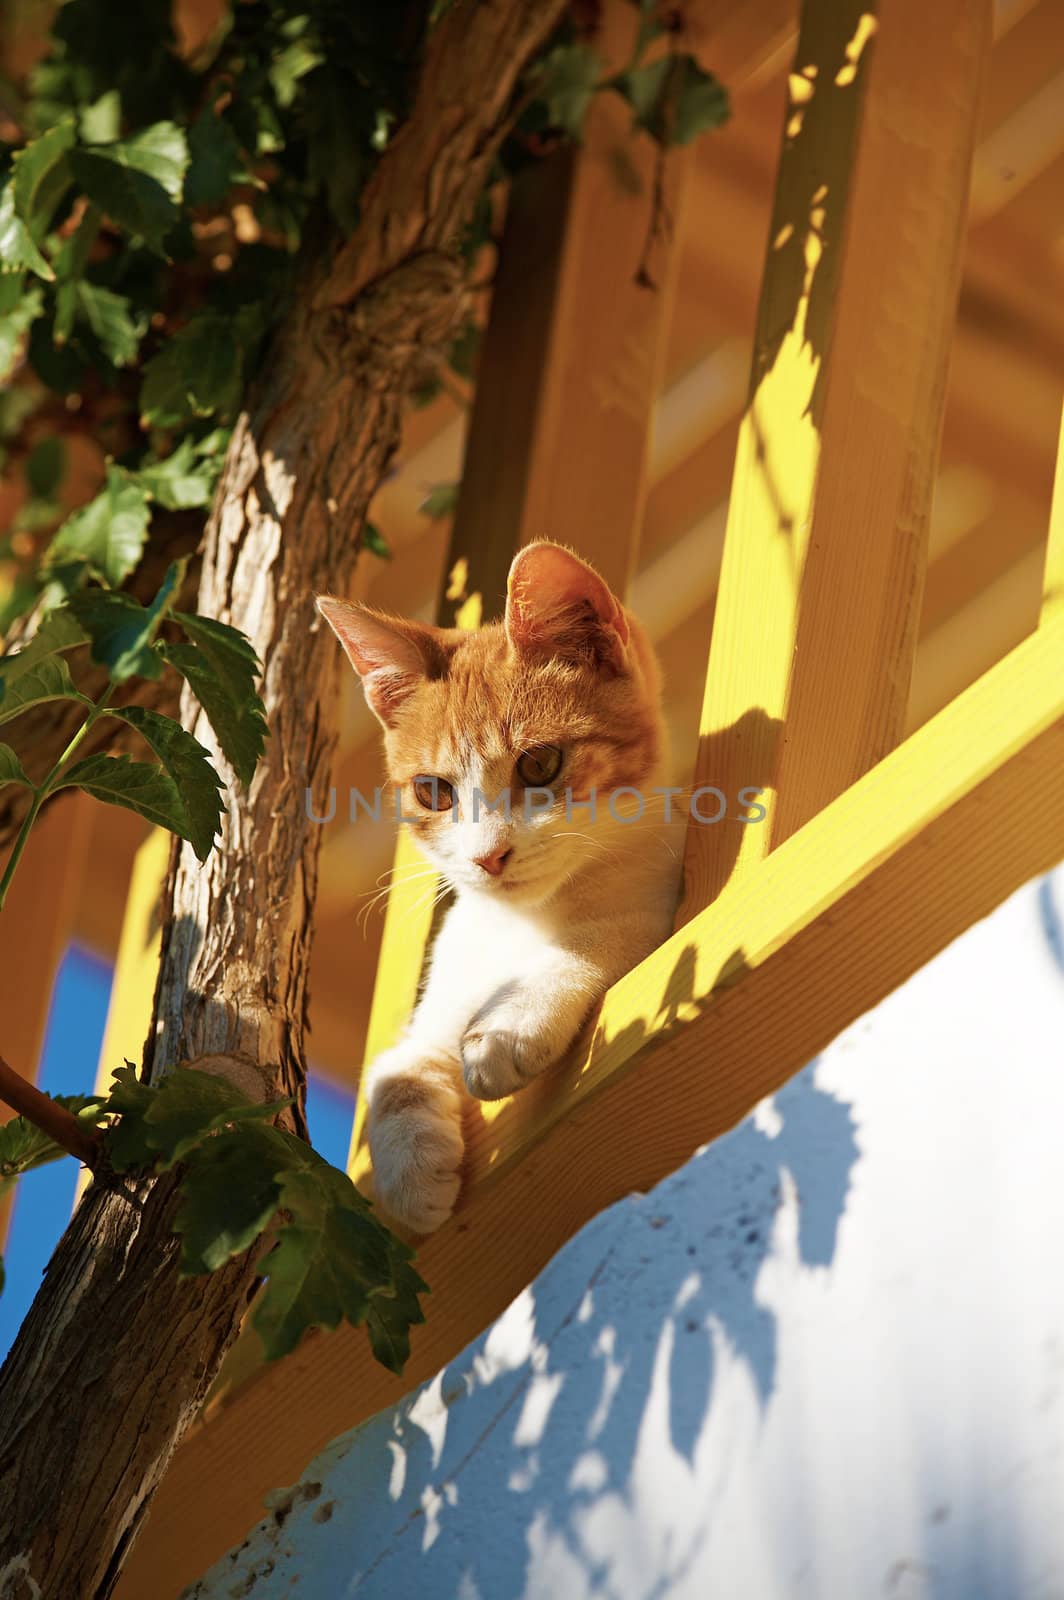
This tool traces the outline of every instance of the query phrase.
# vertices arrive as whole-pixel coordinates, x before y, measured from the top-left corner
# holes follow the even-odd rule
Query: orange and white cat
[[[658,666],[646,633],[591,567],[560,546],[540,542],[522,549],[511,566],[505,620],[473,632],[434,628],[324,595],[317,602],[359,674],[368,703],[383,726],[387,768],[417,842],[456,893],[433,948],[427,983],[401,1041],[376,1059],[363,1077],[376,1196],[393,1219],[420,1234],[436,1229],[451,1214],[461,1185],[463,1095],[489,1101],[512,1094],[562,1058],[607,988],[670,934],[678,890],[678,825],[651,791],[665,781],[666,752]]]

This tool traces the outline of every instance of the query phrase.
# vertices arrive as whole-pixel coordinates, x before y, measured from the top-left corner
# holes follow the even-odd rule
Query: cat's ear
[[[443,653],[435,630],[422,624],[388,616],[365,607],[336,597],[321,595],[316,598],[317,607],[334,631],[355,671],[360,677],[368,705],[385,727],[393,726],[396,713],[403,702],[425,678],[440,675],[443,664]]]
[[[542,542],[528,545],[518,553],[511,566],[508,580],[505,628],[514,650],[594,661],[617,673],[625,671],[630,628],[622,606],[596,571],[574,554],[558,545]]]

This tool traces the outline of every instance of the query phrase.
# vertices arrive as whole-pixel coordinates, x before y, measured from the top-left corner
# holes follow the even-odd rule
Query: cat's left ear
[[[626,669],[630,628],[623,607],[597,572],[573,553],[547,541],[527,545],[513,560],[508,578],[505,626],[511,645],[519,651],[595,661],[618,674]]]
[[[317,608],[333,629],[362,684],[369,707],[386,728],[393,725],[400,706],[428,676],[440,676],[443,666],[443,654],[436,630],[423,624],[389,616],[337,597],[322,595],[316,597]]]

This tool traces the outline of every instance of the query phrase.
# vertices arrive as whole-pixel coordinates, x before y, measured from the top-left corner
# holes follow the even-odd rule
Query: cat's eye
[[[436,811],[450,811],[454,804],[454,789],[448,781],[435,776],[417,776],[413,781],[414,795],[420,805],[426,809]]]
[[[522,783],[528,787],[544,787],[550,784],[557,776],[562,765],[563,753],[560,747],[545,744],[533,747],[520,755],[516,763],[516,772]]]

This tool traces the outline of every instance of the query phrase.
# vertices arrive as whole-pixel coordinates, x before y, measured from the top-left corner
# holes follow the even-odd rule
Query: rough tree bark
[[[319,831],[305,819],[305,790],[321,815],[333,749],[336,652],[314,618],[314,592],[346,586],[366,509],[397,444],[404,393],[455,327],[464,303],[463,271],[452,249],[511,116],[516,82],[559,18],[564,0],[479,0],[452,6],[431,36],[411,117],[373,176],[357,234],[330,260],[311,271],[234,434],[207,531],[199,595],[199,609],[245,630],[263,659],[271,738],[250,792],[232,802],[223,842],[202,869],[185,846],[172,857],[160,972],[145,1067],[153,1077],[181,1059],[240,1078],[263,1095],[294,1094],[296,1127],[303,1128],[305,981],[316,886]],[[139,1207],[97,1183],[90,1188],[51,1261],[40,1291],[0,1377],[0,1598],[99,1599],[110,1594],[169,1457],[207,1393],[255,1286],[255,1259],[245,1258],[206,1278],[177,1277],[173,1180],[168,1176],[142,1186]],[[218,755],[206,720],[186,700],[185,723]]]

